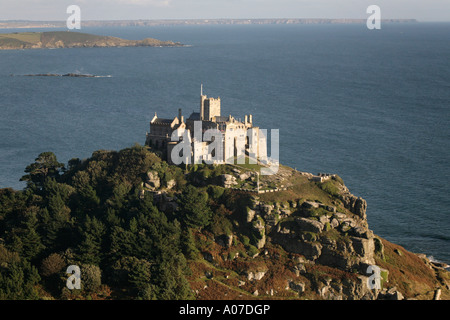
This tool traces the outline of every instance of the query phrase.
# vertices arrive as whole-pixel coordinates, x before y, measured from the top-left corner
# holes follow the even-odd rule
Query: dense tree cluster
[[[226,216],[230,213],[218,200],[223,194],[223,189],[211,187],[194,187],[187,179],[198,180],[198,176],[210,175],[207,168],[192,167],[190,173],[184,168],[170,166],[145,147],[136,146],[119,151],[97,151],[87,160],[71,159],[66,166],[58,161],[52,152],[41,153],[36,160],[25,169],[26,175],[21,179],[28,182],[25,190],[0,189],[0,299],[76,298],[99,297],[142,299],[189,299],[193,296],[185,276],[190,273],[185,260],[195,258],[199,255],[191,232],[208,227],[223,232],[232,227]],[[150,170],[158,172],[163,188],[171,179],[176,181],[175,191],[178,196],[178,210],[169,214],[158,210],[151,193],[141,193],[145,174]],[[81,270],[82,287],[78,290],[69,290],[66,286],[66,279],[71,275],[66,273],[68,265],[78,265]]]

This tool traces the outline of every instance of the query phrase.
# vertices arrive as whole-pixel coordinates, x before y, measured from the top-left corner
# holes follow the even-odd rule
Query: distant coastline
[[[268,19],[171,19],[149,20],[89,20],[83,21],[82,26],[87,27],[118,27],[141,26],[158,26],[181,25],[252,25],[275,24],[357,24],[366,23],[366,19],[330,19],[314,18],[284,19],[270,18]],[[66,21],[39,21],[17,20],[9,20],[7,21],[0,21],[0,29],[17,28],[55,28],[66,27]],[[417,19],[382,19],[382,22],[389,23],[417,23]]]
[[[180,43],[171,41],[163,41],[151,38],[147,38],[142,40],[128,40],[115,37],[94,35],[85,33],[62,31],[55,31],[53,32],[28,32],[0,33],[0,50],[35,49],[73,48],[88,47],[136,47],[140,46],[161,47],[167,47],[184,46]]]

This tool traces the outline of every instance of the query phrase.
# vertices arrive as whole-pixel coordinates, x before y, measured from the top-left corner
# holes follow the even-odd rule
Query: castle
[[[146,145],[162,152],[162,156],[170,163],[179,164],[178,157],[180,153],[184,163],[199,163],[203,161],[207,163],[244,163],[246,156],[250,163],[267,162],[267,153],[266,138],[264,132],[258,127],[253,126],[253,120],[252,115],[245,115],[243,122],[231,116],[221,116],[221,98],[210,98],[203,94],[203,86],[201,88],[199,112],[194,112],[185,120],[182,114],[182,109],[178,109],[178,116],[171,119],[159,118],[156,113],[150,122],[150,131],[146,136]],[[184,152],[179,151],[181,143]]]

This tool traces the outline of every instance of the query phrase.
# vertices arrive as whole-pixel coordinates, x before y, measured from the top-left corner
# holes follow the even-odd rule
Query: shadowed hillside
[[[432,263],[425,256],[412,253],[375,235],[368,227],[365,200],[350,193],[339,176],[331,175],[322,180],[313,175],[282,166],[276,175],[261,177],[260,185],[267,190],[279,190],[259,193],[254,188],[256,167],[221,165],[207,165],[175,166],[167,164],[148,148],[137,145],[120,151],[95,151],[89,159],[71,159],[67,165],[59,162],[52,152],[43,152],[25,169],[27,186],[23,191],[0,189],[0,299],[270,299],[371,300],[432,299],[439,289],[441,299],[449,299],[450,274],[441,266]],[[81,289],[66,288],[67,269],[71,265],[79,266],[81,271]],[[368,284],[372,274],[368,274],[368,266],[379,266],[381,289],[371,288]]]

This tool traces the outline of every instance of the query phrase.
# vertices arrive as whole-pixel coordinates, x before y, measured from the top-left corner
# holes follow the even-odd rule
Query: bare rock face
[[[279,244],[287,251],[303,255],[307,260],[313,261],[317,259],[321,256],[322,252],[322,246],[319,242],[304,241],[301,239],[289,236],[289,235],[276,234],[271,238],[274,242]]]
[[[263,248],[266,242],[265,228],[265,224],[263,219],[262,218],[258,216],[252,224],[252,226],[256,236],[256,244],[257,249],[259,249]]]
[[[262,279],[264,276],[266,272],[267,271],[261,271],[255,272],[251,271],[247,273],[247,279],[250,280],[254,280],[258,281]]]
[[[236,177],[232,176],[234,175],[226,174],[224,174],[221,176],[222,180],[222,186],[226,188],[232,187],[233,186],[237,184]]]
[[[175,187],[176,185],[176,181],[174,179],[170,179],[172,180],[167,181],[167,189],[169,189],[169,190]]]
[[[266,265],[261,265],[255,268],[250,268],[244,271],[243,273],[249,281],[258,281],[262,279],[265,275],[267,273],[268,269]]]
[[[346,209],[347,209],[361,218],[365,220],[366,220],[367,216],[366,218],[367,202],[363,198],[354,196],[354,195],[349,192],[347,192],[340,195],[340,199],[341,199]]]
[[[380,300],[403,300],[404,298],[404,297],[402,293],[398,291],[396,287],[393,287],[388,290],[384,289],[379,293],[377,299]]]
[[[328,212],[319,216],[311,217],[294,216],[280,221],[270,234],[272,241],[281,245],[285,250],[302,255],[310,261],[347,271],[356,270],[363,271],[369,264],[375,264],[375,247],[374,234],[368,227],[367,220],[365,220],[365,200],[354,197],[348,197],[351,207],[358,215],[347,214],[340,212],[336,212],[335,207],[330,207],[314,201],[305,201],[301,204],[300,209],[323,208]],[[261,211],[265,212],[275,210],[260,202]],[[334,236],[329,237],[327,231],[335,229]],[[264,218],[269,217],[266,212]]]
[[[349,279],[343,280],[343,292],[347,298],[347,299],[352,300],[375,300],[377,297],[377,292],[370,290],[367,285],[368,277],[360,275],[357,277],[357,281],[353,281]]]
[[[306,287],[304,283],[302,282],[294,281],[290,281],[289,284],[289,288],[299,293],[300,294],[304,292]]]
[[[155,190],[159,188],[161,185],[160,179],[157,172],[153,171],[148,171],[147,174],[145,185],[145,187],[151,189],[151,190]]]
[[[372,300],[376,299],[379,292],[368,287],[367,267],[375,264],[375,257],[377,249],[377,242],[374,233],[369,229],[366,217],[367,202],[363,199],[355,196],[349,192],[345,185],[341,185],[340,193],[331,204],[324,204],[316,200],[299,200],[266,203],[255,197],[246,209],[244,218],[251,228],[254,235],[262,239],[257,245],[258,249],[263,249],[266,240],[279,245],[288,252],[302,256],[305,260],[304,264],[321,265],[339,269],[355,275],[345,280],[331,280],[325,283],[319,283],[311,284],[314,291],[321,297],[325,299],[339,300],[346,299],[355,300],[368,299]],[[302,294],[306,290],[304,283],[298,280],[286,282],[286,289]],[[308,274],[299,270],[293,270],[297,276],[301,274],[313,283],[314,279],[308,278]],[[233,179],[225,176],[222,180],[232,183]],[[401,294],[391,296],[401,298]],[[254,275],[250,275],[250,279],[254,279]]]
[[[256,212],[255,210],[248,208],[247,209],[247,217],[246,219],[248,223],[252,221],[254,219]]]
[[[324,224],[318,221],[310,219],[304,218],[298,218],[295,220],[301,229],[301,230],[309,232],[320,233],[324,228]]]

